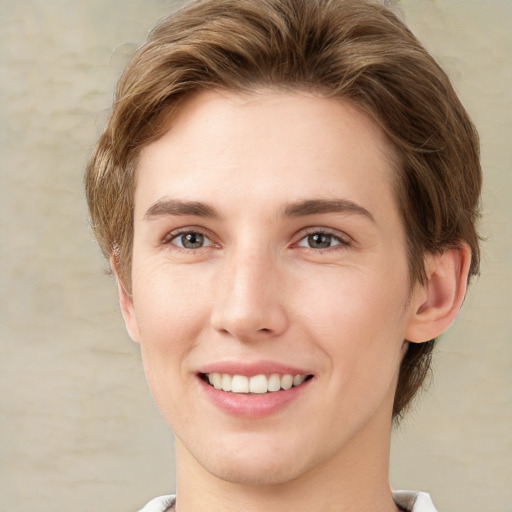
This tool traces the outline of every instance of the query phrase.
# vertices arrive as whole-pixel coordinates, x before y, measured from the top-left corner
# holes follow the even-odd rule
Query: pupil
[[[308,242],[311,248],[326,248],[330,247],[331,243],[331,237],[332,236],[318,233],[316,234],[310,235],[308,238]]]
[[[185,248],[198,248],[202,246],[203,245],[204,237],[199,233],[188,233],[184,235],[182,235],[182,243]]]

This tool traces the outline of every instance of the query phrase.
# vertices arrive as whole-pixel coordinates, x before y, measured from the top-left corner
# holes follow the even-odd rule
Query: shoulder
[[[166,495],[168,496],[163,496],[155,498],[148,503],[138,512],[169,512],[174,504],[175,502],[175,495]]]
[[[393,491],[393,497],[397,505],[410,512],[437,512],[428,493],[413,491]],[[175,496],[171,495],[154,498],[142,509],[138,512],[168,512],[175,502]]]
[[[428,493],[415,491],[392,491],[393,497],[396,504],[403,509],[409,512],[437,512],[437,511]]]

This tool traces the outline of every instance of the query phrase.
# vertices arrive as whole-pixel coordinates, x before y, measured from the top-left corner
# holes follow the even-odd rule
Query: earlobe
[[[406,332],[406,340],[419,343],[433,339],[447,330],[454,320],[463,302],[466,292],[468,275],[471,259],[471,252],[467,244],[461,243],[460,247],[449,249],[441,253],[428,255],[426,260],[427,282],[423,285],[418,283],[413,295],[411,305],[411,315]]]
[[[113,254],[110,258],[110,262],[111,268],[115,276],[117,284],[119,301],[121,312],[129,335],[135,343],[139,343],[140,333],[139,334],[138,322],[136,317],[132,295],[127,291],[119,275],[117,260]]]

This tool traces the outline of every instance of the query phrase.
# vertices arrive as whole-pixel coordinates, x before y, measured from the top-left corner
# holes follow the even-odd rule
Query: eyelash
[[[343,249],[351,245],[348,235],[340,236],[339,232],[335,232],[324,228],[310,228],[299,233],[300,237],[297,242],[293,243],[291,247],[299,247],[317,253],[322,253],[326,251]],[[195,229],[187,228],[170,232],[162,241],[162,246],[173,245],[175,250],[177,250],[188,253],[191,252],[196,252],[203,249],[218,248],[220,246],[212,241],[210,236],[200,229]],[[210,242],[210,244],[195,248],[187,248],[172,242],[186,235],[199,235]],[[300,245],[301,242],[314,235],[329,237],[338,243],[324,248],[316,248]]]
[[[294,245],[296,247],[301,247],[311,251],[323,253],[323,252],[331,250],[338,250],[343,249],[351,245],[348,235],[343,235],[336,231],[323,228],[313,228],[302,232],[299,234],[300,238]],[[318,235],[328,237],[332,240],[336,241],[337,243],[324,248],[316,248],[300,245],[300,243],[315,235]]]
[[[207,249],[218,245],[211,241],[211,237],[202,230],[201,229],[185,228],[186,229],[181,229],[170,232],[162,241],[163,246],[169,245],[173,245],[176,250],[182,251],[187,253],[191,251],[196,252],[202,249]],[[193,249],[184,247],[172,242],[186,235],[199,235],[207,239],[210,243],[209,245],[203,246]]]

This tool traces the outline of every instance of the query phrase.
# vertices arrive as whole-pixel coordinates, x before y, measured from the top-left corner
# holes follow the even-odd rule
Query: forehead
[[[208,194],[212,200],[244,198],[243,204],[299,200],[314,197],[329,199],[340,195],[345,199],[361,201],[378,208],[384,193],[391,197],[393,174],[393,151],[383,132],[373,120],[350,102],[323,98],[304,92],[260,91],[248,94],[236,94],[217,91],[199,92],[190,98],[180,107],[163,136],[143,149],[139,159],[135,206],[137,210],[166,194],[193,201],[199,196]]]

